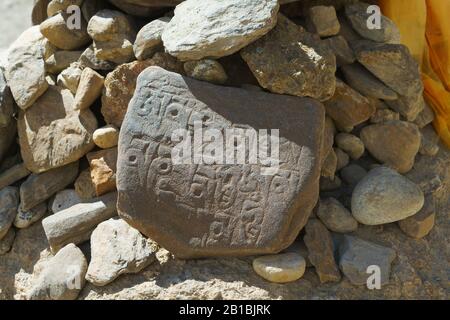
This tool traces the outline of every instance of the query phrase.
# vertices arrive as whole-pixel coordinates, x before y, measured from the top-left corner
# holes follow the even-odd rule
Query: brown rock
[[[375,113],[375,107],[363,96],[340,80],[336,80],[336,90],[334,96],[329,100],[325,102],[325,104],[327,115],[333,119],[338,127],[343,128],[353,127],[366,121]]]
[[[343,233],[347,233],[356,231],[358,227],[358,222],[354,219],[349,211],[337,200],[333,198],[327,198],[319,202],[319,206],[317,212],[317,216],[326,227],[330,230],[334,232]]]
[[[336,137],[336,143],[338,147],[346,153],[354,160],[361,158],[364,153],[365,149],[363,142],[357,137],[351,134],[343,133],[339,133]]]
[[[95,101],[95,100],[101,96],[103,88],[104,81],[104,77],[99,74],[93,70],[89,68],[85,68],[82,73],[80,79],[77,91],[75,97],[75,104],[74,108],[77,110],[81,110],[89,108]]]
[[[330,232],[327,229],[318,219],[310,219],[305,227],[306,233],[304,237],[304,241],[308,249],[309,255],[309,259],[314,266],[321,283],[332,282],[336,282],[340,281],[341,277],[339,270],[334,257],[333,248],[333,244]]]
[[[189,61],[184,64],[184,68],[186,75],[198,80],[206,81],[217,84],[224,84],[228,78],[226,73],[223,67],[218,61],[210,59],[205,59],[197,61]]]
[[[339,33],[340,29],[340,25],[337,17],[335,8],[332,6],[314,6],[309,9],[309,13],[308,17],[313,27],[314,31],[322,37],[326,37],[335,35]]]
[[[362,129],[360,136],[366,148],[376,159],[401,173],[405,173],[411,170],[414,164],[414,160],[419,150],[421,142],[421,135],[416,125],[402,121],[391,121],[385,123],[377,124],[368,126]]]
[[[400,229],[406,234],[411,237],[416,239],[420,239],[426,236],[430,233],[434,226],[435,222],[435,205],[434,200],[432,195],[425,196],[425,203],[422,209],[416,214],[410,217],[405,219],[398,222]]]
[[[25,111],[21,111],[19,115],[18,125],[19,139],[22,157],[27,168],[34,173],[44,172],[54,168],[60,167],[78,160],[82,157],[94,147],[92,135],[97,127],[97,122],[95,117],[90,110],[84,110],[80,111],[74,109],[74,99],[69,90],[61,89],[58,87],[52,86],[35,104],[33,107]]]
[[[0,190],[8,186],[13,184],[18,181],[26,177],[30,174],[30,172],[23,163],[14,166],[5,171],[0,174]]]
[[[356,59],[352,49],[349,47],[348,43],[344,37],[340,35],[332,37],[323,40],[334,53],[336,57],[337,66],[342,66],[354,63]]]
[[[320,104],[311,99],[303,99],[217,86],[172,73],[152,66],[139,75],[136,91],[120,133],[117,180],[119,193],[118,208],[120,216],[136,228],[179,257],[193,257],[264,254],[278,252],[290,245],[306,222],[317,200],[321,158],[321,139],[324,123],[324,112]],[[280,128],[279,136],[283,143],[279,156],[282,166],[277,173],[276,168],[262,167],[259,162],[255,165],[241,164],[230,165],[214,164],[210,165],[174,164],[178,153],[169,142],[175,129],[188,129],[193,131],[191,124],[203,120],[205,129],[217,128],[230,129],[234,122],[249,128]],[[185,228],[187,221],[191,227]]]
[[[114,69],[116,65],[115,63],[109,61],[98,59],[95,55],[95,53],[93,45],[91,45],[82,53],[80,57],[79,62],[82,67],[88,67],[94,70],[98,70],[109,71]]]
[[[76,180],[74,184],[75,190],[79,197],[84,200],[88,200],[93,198],[96,197],[96,192],[95,187],[92,181],[90,170],[91,169],[87,169],[82,171]]]
[[[274,93],[294,95],[302,97],[306,96],[315,98],[322,101],[327,100],[332,97],[335,89],[335,82],[336,60],[331,50],[316,37],[280,14],[277,26],[265,36],[241,50],[241,56],[247,63],[262,87]]]
[[[338,171],[347,166],[348,165],[350,160],[348,154],[341,149],[339,148],[334,148],[335,153],[337,157],[337,164],[336,171]]]
[[[373,116],[370,118],[370,122],[374,124],[381,123],[389,121],[398,120],[400,120],[400,114],[389,109],[377,109]]]
[[[100,151],[89,153],[87,156],[90,166],[91,178],[98,197],[102,195],[116,190],[116,175],[117,153],[117,148],[112,148],[110,149],[105,149]]]
[[[326,177],[333,179],[335,175],[337,167],[337,156],[334,151],[335,150],[331,149],[326,158],[322,167],[321,176]]]
[[[182,73],[183,65],[174,58],[166,54],[160,54],[151,59],[143,61],[136,61],[128,64],[124,64],[116,68],[113,72],[109,73],[105,80],[105,87],[102,98],[102,113],[107,123],[120,128],[121,125],[131,99],[134,93],[136,85],[136,80],[138,76],[142,71],[151,66],[159,66],[168,70]]]

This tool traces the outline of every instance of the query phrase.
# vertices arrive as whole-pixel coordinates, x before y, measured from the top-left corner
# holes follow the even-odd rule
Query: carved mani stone
[[[315,100],[219,86],[199,81],[166,71],[158,67],[150,67],[140,74],[134,96],[130,103],[120,134],[117,178],[119,215],[132,226],[154,240],[180,258],[192,258],[218,256],[238,256],[274,253],[283,250],[293,242],[306,223],[318,199],[319,185],[321,143],[325,120],[324,107]],[[178,146],[178,139],[173,139],[173,130],[182,129],[187,130],[184,141],[189,141],[188,136],[194,137],[200,121],[204,134],[213,128],[224,135],[232,129],[237,132],[256,130],[261,145],[261,128],[271,132],[279,128],[279,168],[270,172],[267,162],[249,161],[219,164],[206,161],[178,164],[173,153]],[[204,137],[201,144],[204,156],[208,143]],[[199,144],[193,143],[192,151]],[[263,158],[262,153],[257,156]]]

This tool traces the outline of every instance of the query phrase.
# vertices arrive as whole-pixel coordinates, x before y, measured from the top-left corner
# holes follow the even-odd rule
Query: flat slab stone
[[[322,136],[325,122],[324,107],[315,100],[218,86],[188,78],[153,66],[140,73],[135,94],[131,101],[120,132],[117,179],[119,215],[131,225],[179,257],[185,258],[276,253],[286,248],[293,242],[304,225],[317,201],[321,159]],[[205,164],[201,162],[189,164],[177,164],[172,156],[175,145],[172,135],[174,130],[186,129],[190,136],[201,121],[205,130],[214,128],[222,132],[232,128],[279,130],[279,169],[274,171],[258,162],[239,164]]]

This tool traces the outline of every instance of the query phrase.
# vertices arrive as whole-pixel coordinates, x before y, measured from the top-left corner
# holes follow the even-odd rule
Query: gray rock
[[[73,244],[69,244],[61,250],[43,266],[43,269],[37,277],[33,286],[27,294],[27,299],[32,300],[75,300],[85,283],[85,276],[87,268],[87,261],[82,251]]]
[[[351,164],[342,169],[340,173],[341,177],[347,184],[351,186],[355,186],[367,175],[367,171],[362,167],[356,164]]]
[[[274,93],[291,95],[303,97],[308,96],[323,101],[330,99],[334,94],[336,83],[335,73],[336,69],[336,59],[330,48],[315,35],[308,32],[280,14],[278,18],[278,24],[273,30],[263,37],[249,45],[239,53],[246,62],[261,86]]]
[[[21,186],[20,189],[21,209],[24,211],[28,211],[46,200],[72,183],[73,183],[77,176],[78,172],[78,161],[60,168],[54,169],[41,174],[33,174],[29,176]]]
[[[183,61],[192,60],[199,60],[206,57],[211,58],[218,58],[235,53],[269,32],[277,24],[277,15],[279,8],[278,0],[209,0],[207,5],[201,0],[187,0],[176,7],[173,18],[162,34],[162,39],[167,52]]]
[[[49,203],[49,211],[53,214],[57,213],[61,211],[69,208],[73,206],[82,202],[82,200],[78,195],[74,189],[66,189],[56,193],[53,199]]]
[[[130,226],[124,221],[120,219],[117,220],[111,219],[110,220],[100,223],[91,235],[91,259],[86,276],[86,280],[97,286],[105,286],[113,281],[122,274],[135,273],[139,272],[156,260],[155,254],[158,249],[157,244],[151,240],[143,237],[140,232]]]
[[[340,281],[341,277],[339,270],[336,264],[333,252],[333,244],[330,232],[327,229],[318,219],[310,219],[306,225],[305,230],[306,232],[304,237],[304,241],[308,249],[309,255],[309,259],[314,266],[321,283],[332,282],[336,282]]]
[[[370,123],[375,124],[382,123],[390,121],[400,120],[400,114],[396,112],[389,109],[377,109],[374,115],[370,118]]]
[[[42,223],[44,230],[53,253],[56,252],[67,244],[72,243],[78,244],[88,240],[92,232],[96,227],[100,223],[117,215],[116,207],[117,197],[117,193],[111,193],[92,200],[88,203],[81,203],[59,212],[44,219]]]
[[[358,2],[358,3],[347,5],[345,8],[345,12],[346,16],[350,22],[356,32],[363,37],[367,39],[379,42],[386,43],[400,43],[400,32],[395,23],[385,16],[381,14],[381,28],[377,28],[369,29],[368,22],[370,22],[370,17],[374,14],[370,11],[368,12],[369,4]]]
[[[319,206],[316,214],[325,226],[330,230],[334,232],[343,233],[347,233],[356,231],[358,227],[358,223],[353,217],[349,211],[337,200],[333,198],[327,198],[319,202]]]
[[[26,30],[9,48],[5,76],[14,98],[18,106],[23,109],[29,108],[48,88],[48,84],[45,78],[46,74],[45,67],[45,59],[52,54],[54,50],[49,43],[39,31],[39,26],[35,26]]]
[[[143,233],[177,256],[184,258],[219,256],[228,256],[276,253],[290,245],[306,222],[317,200],[325,116],[321,104],[311,99],[277,95],[215,85],[199,81],[155,67],[149,67],[138,76],[136,90],[121,128],[119,140],[119,156],[117,168],[118,210],[121,217]],[[170,141],[174,130],[188,128],[191,133],[195,130],[191,125],[195,119],[203,119],[205,128],[221,128],[225,130],[238,124],[247,128],[280,128],[279,134],[282,144],[279,155],[283,168],[278,174],[258,161],[257,165],[239,164],[222,165],[224,159],[216,161],[211,165],[193,163],[182,165],[173,165],[171,157],[178,153]],[[242,222],[235,225],[226,217],[237,214]],[[187,219],[192,222],[193,228],[184,228]],[[167,116],[159,117],[163,109]],[[266,194],[261,190],[273,190]],[[301,175],[308,178],[297,180]],[[152,159],[153,164],[143,159]]]
[[[343,66],[349,64],[355,63],[356,58],[353,52],[348,43],[344,37],[340,35],[332,37],[323,40],[333,52],[335,54],[337,66]]]
[[[19,164],[15,165],[1,173],[0,176],[0,190],[15,183],[16,182],[26,177],[31,173],[22,162]]]
[[[356,63],[356,64],[347,65],[342,67],[341,69],[345,77],[346,82],[352,87],[358,91],[362,94],[366,96],[378,99],[389,100],[396,100],[398,97],[397,93],[388,87],[361,65]]]
[[[345,235],[339,247],[339,266],[344,275],[349,279],[352,284],[357,285],[366,285],[371,273],[367,273],[369,266],[379,266],[381,273],[381,285],[386,285],[389,281],[391,269],[391,264],[396,257],[396,253],[393,249],[371,243],[355,237]]]
[[[18,188],[12,187],[6,187],[0,190],[0,240],[5,237],[9,230],[12,225],[18,210],[19,202],[19,193]]]
[[[366,148],[372,156],[381,162],[401,173],[405,173],[411,170],[414,164],[415,158],[419,150],[421,142],[421,135],[416,125],[403,121],[391,121],[383,123],[375,124],[363,128],[360,134],[360,137]]]
[[[164,17],[152,21],[146,25],[138,32],[133,48],[135,56],[139,60],[143,60],[151,58],[155,52],[163,48],[163,45],[161,37],[163,32],[170,20],[170,18]]]
[[[352,202],[351,206],[353,215],[360,223],[368,225],[378,225],[390,223],[402,220],[414,215],[421,210],[424,204],[424,194],[416,184],[389,168],[385,167],[379,167],[370,171],[359,183],[355,188],[352,195]]]
[[[16,231],[15,232],[14,228],[10,228],[6,235],[2,238],[0,240],[0,256],[4,255],[10,251],[13,245],[15,239]]]
[[[82,53],[79,59],[80,66],[84,67],[88,67],[94,70],[101,71],[108,71],[113,70],[116,66],[117,65],[113,62],[108,61],[99,59],[96,57],[95,52],[93,45],[91,45]]]
[[[19,205],[18,211],[14,221],[14,226],[19,229],[24,229],[29,227],[44,217],[47,212],[47,203],[43,202],[32,208],[28,210],[22,210],[21,205]]]
[[[68,51],[60,50],[62,51],[57,51],[45,60],[45,68],[47,72],[56,75],[69,67],[73,63],[79,60],[82,53],[82,51]]]

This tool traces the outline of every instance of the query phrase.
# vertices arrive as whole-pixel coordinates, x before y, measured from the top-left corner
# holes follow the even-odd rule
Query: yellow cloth
[[[439,135],[446,145],[450,148],[450,0],[380,0],[379,3],[383,13],[394,21],[399,27],[402,37],[402,41],[410,50],[415,59],[420,63],[421,67],[425,90],[424,94],[427,101],[434,111],[436,115],[434,126]]]

